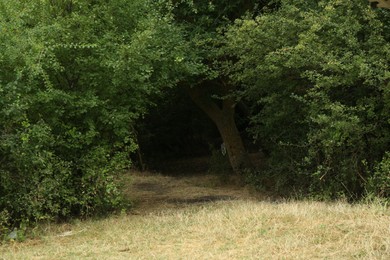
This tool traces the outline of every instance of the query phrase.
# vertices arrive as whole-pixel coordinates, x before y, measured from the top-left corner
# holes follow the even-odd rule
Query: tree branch
[[[201,88],[203,87],[186,87],[187,91],[189,95],[196,105],[197,105],[215,122],[221,117],[222,113],[221,109],[211,100],[209,96],[204,93],[205,91]]]

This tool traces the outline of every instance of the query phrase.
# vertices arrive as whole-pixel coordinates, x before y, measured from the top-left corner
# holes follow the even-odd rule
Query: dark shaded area
[[[176,159],[168,160],[160,164],[155,166],[159,171],[165,175],[176,176],[184,175],[199,174],[203,174],[208,172],[210,168],[211,161],[210,160],[210,155],[206,155],[200,157],[188,158]]]
[[[211,147],[220,143],[218,131],[212,122],[195,106],[187,95],[183,89],[170,89],[159,103],[158,107],[152,108],[142,121],[141,125],[138,128],[138,133],[139,145],[146,163],[149,167],[158,165],[164,161],[172,159],[194,157],[208,155]]]
[[[210,158],[213,152],[220,151],[223,141],[215,125],[203,111],[195,105],[185,90],[181,88],[169,89],[162,98],[155,101],[159,105],[152,108],[140,123],[137,128],[138,140],[143,163],[145,164],[145,169],[165,173],[176,175],[188,172],[195,173],[207,172],[210,165]],[[258,145],[254,145],[252,139],[246,130],[249,124],[249,116],[248,108],[243,104],[238,104],[236,111],[236,122],[245,146],[251,154],[259,151]],[[134,154],[133,159],[136,166],[140,168],[139,157]]]

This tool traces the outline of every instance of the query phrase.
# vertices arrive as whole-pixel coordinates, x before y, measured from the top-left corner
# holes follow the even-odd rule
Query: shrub
[[[295,185],[316,195],[331,198],[342,196],[353,199],[358,199],[365,194],[369,178],[373,186],[378,185],[377,194],[385,194],[386,178],[386,159],[382,159],[390,144],[389,91],[388,82],[390,74],[387,60],[390,54],[390,46],[388,40],[388,28],[381,17],[382,13],[371,9],[365,1],[343,1],[326,0],[322,1],[281,1],[281,6],[277,9],[258,16],[237,21],[226,33],[227,41],[226,52],[234,53],[238,61],[228,67],[232,79],[244,86],[239,96],[252,104],[252,134],[270,155],[266,176],[273,179],[274,185],[286,190]],[[255,175],[264,180],[260,173]],[[385,160],[377,166],[379,160]]]
[[[155,47],[161,26],[167,26],[151,9],[146,1],[75,1],[5,1],[0,2],[0,196],[1,228],[17,227],[24,223],[32,224],[38,221],[88,215],[107,211],[121,205],[121,197],[114,178],[130,165],[129,154],[137,148],[133,136],[134,120],[144,113],[148,104],[148,94],[157,92],[155,86],[166,85],[169,77],[155,66],[158,54],[154,50],[161,51],[162,46]]]
[[[369,180],[368,186],[367,189],[368,194],[372,194],[376,196],[389,199],[390,197],[390,152],[387,152],[381,161],[375,166],[373,175],[372,176]]]

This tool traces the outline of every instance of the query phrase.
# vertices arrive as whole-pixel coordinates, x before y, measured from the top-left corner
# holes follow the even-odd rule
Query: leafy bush
[[[2,210],[0,213],[0,241],[5,239],[6,237],[6,233],[7,235],[9,231],[10,221],[10,215],[8,211],[6,210]]]
[[[372,176],[373,171],[377,174],[385,169],[385,163],[377,164],[388,150],[390,143],[390,127],[388,89],[390,46],[386,38],[387,27],[383,22],[380,11],[371,10],[365,1],[341,1],[328,0],[317,2],[283,1],[279,9],[272,12],[267,12],[257,17],[240,20],[228,30],[226,48],[225,52],[234,53],[238,59],[228,71],[232,79],[244,86],[239,96],[253,104],[252,133],[270,156],[267,176],[274,178],[273,183],[287,190],[295,185],[305,191],[329,198],[341,196],[356,199],[364,195],[370,178],[376,179],[379,191],[382,184],[381,178]],[[258,178],[263,179],[262,173],[257,173]]]
[[[40,220],[65,218],[71,216],[87,215],[112,209],[121,205],[121,197],[114,177],[130,165],[129,154],[137,148],[132,130],[135,120],[145,113],[151,95],[159,92],[159,88],[172,86],[174,80],[170,69],[175,62],[175,58],[182,50],[176,46],[174,29],[170,29],[169,17],[160,16],[148,1],[133,1],[117,0],[108,2],[104,1],[11,1],[7,0],[0,3],[0,123],[0,210],[4,215],[0,226],[17,226],[24,223],[30,224]],[[180,66],[186,67],[187,62],[181,62]],[[173,33],[169,37],[166,32]]]
[[[384,157],[382,161],[377,164],[376,165],[374,169],[374,173],[372,176],[369,180],[369,184],[367,188],[367,192],[376,196],[384,198],[390,198],[390,152],[387,152]]]

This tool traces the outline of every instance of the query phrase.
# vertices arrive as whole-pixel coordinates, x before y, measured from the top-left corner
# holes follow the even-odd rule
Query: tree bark
[[[187,89],[190,96],[194,103],[206,113],[216,125],[223,141],[225,145],[231,167],[236,174],[242,174],[243,170],[253,168],[249,155],[245,148],[234,118],[235,112],[235,102],[232,97],[223,98],[222,105],[221,109],[201,87],[188,87]]]

